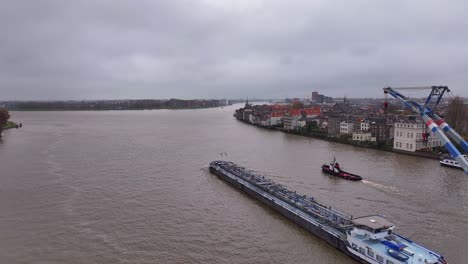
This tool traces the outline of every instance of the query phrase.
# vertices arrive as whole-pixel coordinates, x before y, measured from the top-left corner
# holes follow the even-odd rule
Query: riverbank
[[[170,99],[133,99],[131,100],[107,100],[73,101],[16,101],[0,102],[0,104],[5,105],[5,108],[11,111],[72,111],[95,110],[145,110],[168,109],[198,109],[218,107],[222,107],[230,104],[226,100],[208,99],[192,100]]]
[[[329,137],[326,133],[322,132],[306,132],[298,130],[287,130],[281,127],[267,126],[262,126],[257,124],[253,124],[241,119],[236,118],[236,120],[240,121],[243,123],[254,126],[264,129],[277,131],[306,137],[315,138],[327,141],[350,145],[358,147],[369,148],[390,152],[415,156],[433,159],[439,159],[439,153],[429,152],[413,152],[398,150],[394,150],[392,145],[388,144],[381,143],[375,142],[366,142],[352,141],[348,134],[341,137]]]

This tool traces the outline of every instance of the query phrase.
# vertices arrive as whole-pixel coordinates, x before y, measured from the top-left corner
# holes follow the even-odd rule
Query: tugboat
[[[328,174],[346,179],[347,180],[355,181],[359,181],[362,180],[362,177],[342,170],[340,167],[339,163],[337,162],[335,156],[333,160],[329,163],[331,164],[326,164],[322,165],[322,171]]]

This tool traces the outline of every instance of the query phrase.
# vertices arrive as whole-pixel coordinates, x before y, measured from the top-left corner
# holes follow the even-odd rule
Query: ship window
[[[367,254],[371,257],[373,258],[374,257],[374,253],[372,249],[370,248],[368,248]]]
[[[357,249],[358,248],[357,244],[353,243],[352,244],[352,248]]]
[[[359,252],[363,254],[365,254],[365,249],[361,247],[359,247]]]
[[[379,263],[383,263],[384,261],[383,257],[379,255],[376,255],[376,258]]]
[[[394,264],[394,262],[390,260],[388,260],[387,259],[386,264]]]

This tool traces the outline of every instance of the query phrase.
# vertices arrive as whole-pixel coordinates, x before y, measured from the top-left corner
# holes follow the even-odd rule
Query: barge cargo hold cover
[[[269,207],[345,253],[361,263],[383,264],[421,264],[425,263],[440,264],[446,264],[444,257],[419,245],[411,240],[393,232],[395,226],[382,216],[377,215],[354,218],[348,214],[341,212],[319,202],[312,197],[300,194],[290,190],[255,172],[227,161],[212,161],[209,166],[210,172],[218,176],[227,182],[263,203]]]

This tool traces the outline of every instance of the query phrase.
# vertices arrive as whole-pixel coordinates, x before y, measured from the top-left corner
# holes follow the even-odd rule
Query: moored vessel
[[[280,184],[276,183],[262,175],[227,161],[214,161],[210,163],[210,172],[218,176],[227,182],[268,206],[279,213],[358,261],[362,263],[383,264],[401,264],[405,263],[420,264],[446,264],[444,257],[394,232],[395,225],[382,216],[376,215],[354,218],[350,215],[332,208],[319,202],[315,198],[292,191]]]
[[[446,157],[442,157],[439,162],[440,162],[440,165],[454,168],[463,169],[459,162],[450,156],[444,156]],[[463,157],[464,158],[468,160],[468,156],[466,155],[462,155]]]

